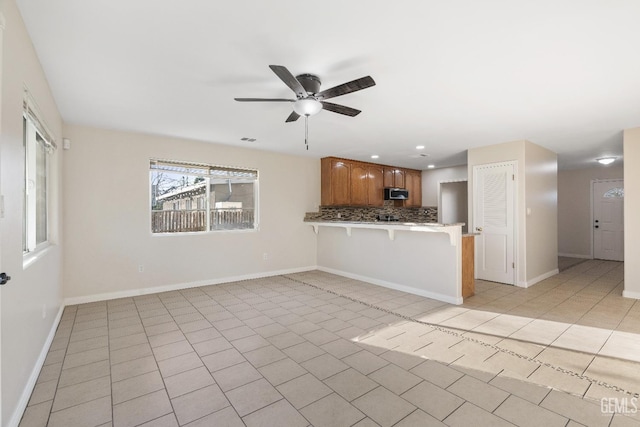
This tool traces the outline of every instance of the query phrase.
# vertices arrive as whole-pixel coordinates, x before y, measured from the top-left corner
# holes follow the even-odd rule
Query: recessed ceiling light
[[[379,157],[379,155],[371,155],[371,158],[374,159],[378,159]]]
[[[599,163],[604,165],[608,165],[614,162],[617,159],[614,157],[606,157],[602,158],[596,159]]]
[[[425,148],[425,146],[423,145],[419,145],[415,147],[417,148],[415,149],[421,150]]]
[[[435,166],[436,165],[431,164],[426,167],[430,169],[435,168]]]

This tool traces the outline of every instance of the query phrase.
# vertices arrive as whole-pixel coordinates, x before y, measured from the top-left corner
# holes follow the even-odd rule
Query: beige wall
[[[0,134],[0,183],[5,205],[5,217],[0,220],[0,246],[2,271],[6,271],[13,279],[1,289],[1,388],[2,426],[17,425],[36,378],[38,368],[62,302],[61,202],[60,171],[62,167],[62,151],[58,150],[52,157],[49,186],[50,208],[49,217],[50,239],[54,243],[29,266],[23,267],[22,241],[24,166],[22,114],[23,86],[27,86],[38,104],[43,119],[59,142],[61,135],[61,119],[38,60],[17,8],[13,0],[5,0],[1,10],[7,20],[3,36],[2,83]]]
[[[281,271],[314,267],[316,263],[316,238],[310,226],[303,224],[305,212],[318,210],[321,166],[319,160],[208,143],[66,125],[64,132],[71,142],[71,149],[65,152],[65,224],[66,228],[64,272],[65,296],[74,302],[127,295],[139,290],[156,291],[163,287],[202,284],[249,276],[266,275]],[[256,231],[171,235],[152,235],[150,229],[149,158],[196,162],[259,169],[259,207],[260,229]],[[137,272],[140,265],[144,266],[144,273]],[[264,252],[269,259],[263,260]]]
[[[629,129],[624,131],[624,139],[623,146],[625,167],[624,172],[625,197],[624,212],[625,239],[624,243],[625,259],[631,262],[625,262],[625,266],[624,287],[623,296],[635,298],[640,298],[640,263],[636,262],[640,259],[640,224],[638,221],[638,212],[640,212],[640,167],[640,128]]]
[[[555,153],[528,141],[524,140],[472,149],[468,150],[469,219],[471,231],[475,226],[473,222],[473,167],[477,165],[513,161],[517,163],[516,229],[516,281],[519,286],[529,286],[557,272],[557,157]],[[531,213],[527,215],[527,207]]]
[[[591,184],[593,180],[614,179],[623,179],[623,166],[616,164],[607,166],[596,166],[591,168],[559,171],[558,176],[558,250],[560,255],[589,258],[593,256],[592,250],[591,195]]]

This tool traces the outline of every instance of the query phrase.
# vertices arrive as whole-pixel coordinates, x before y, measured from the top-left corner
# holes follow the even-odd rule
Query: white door
[[[623,261],[624,257],[624,238],[623,217],[624,191],[623,180],[607,180],[593,182],[593,236],[594,258],[599,259],[619,261]]]
[[[481,234],[475,237],[476,247],[476,277],[479,279],[515,285],[515,247],[514,243],[515,227],[515,163],[509,162],[474,166],[474,206],[473,217],[474,231]]]
[[[0,424],[2,424],[3,417],[2,410],[2,374],[1,370],[2,364],[2,339],[1,335],[2,327],[2,292],[0,288]],[[1,85],[2,79],[3,57],[3,40],[5,25],[5,17],[0,10],[0,99],[2,99],[2,89]],[[4,202],[2,194],[2,187],[0,184],[0,231],[3,225],[1,222],[4,220]],[[0,258],[0,272],[2,272],[2,263]],[[0,250],[2,241],[1,236],[0,237]],[[0,125],[2,116],[0,110]],[[1,158],[0,163],[1,165]]]

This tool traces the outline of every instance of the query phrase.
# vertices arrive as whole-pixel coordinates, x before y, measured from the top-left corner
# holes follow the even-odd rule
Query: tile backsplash
[[[437,223],[437,207],[425,207],[415,208],[395,207],[392,201],[385,201],[384,207],[352,207],[320,206],[318,212],[307,212],[304,219],[306,221],[362,221],[369,222],[378,220],[378,216],[389,215],[397,217],[400,222]]]

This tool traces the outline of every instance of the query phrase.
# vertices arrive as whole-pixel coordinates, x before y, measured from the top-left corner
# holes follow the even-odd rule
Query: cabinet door
[[[406,186],[406,174],[405,170],[401,169],[395,169],[394,172],[394,187],[399,188],[405,188]]]
[[[350,204],[356,206],[366,206],[368,203],[368,170],[367,166],[363,164],[353,163],[351,166],[351,199]]]
[[[421,182],[421,173],[414,171],[407,171],[406,176],[406,188],[409,192],[409,199],[406,201],[405,206],[410,207],[419,207],[422,205]]]
[[[351,177],[351,164],[347,162],[339,160],[331,160],[330,179],[331,196],[330,205],[349,205],[351,198],[351,187],[350,183]]]
[[[384,175],[383,182],[383,186],[386,188],[394,187],[394,168],[384,168],[383,171]]]
[[[416,207],[421,207],[422,205],[422,173],[420,172],[416,172],[413,177],[413,181],[414,193],[415,195],[413,199],[414,205]]]
[[[368,205],[373,206],[384,206],[384,169],[380,166],[376,166],[372,165],[368,167]]]

